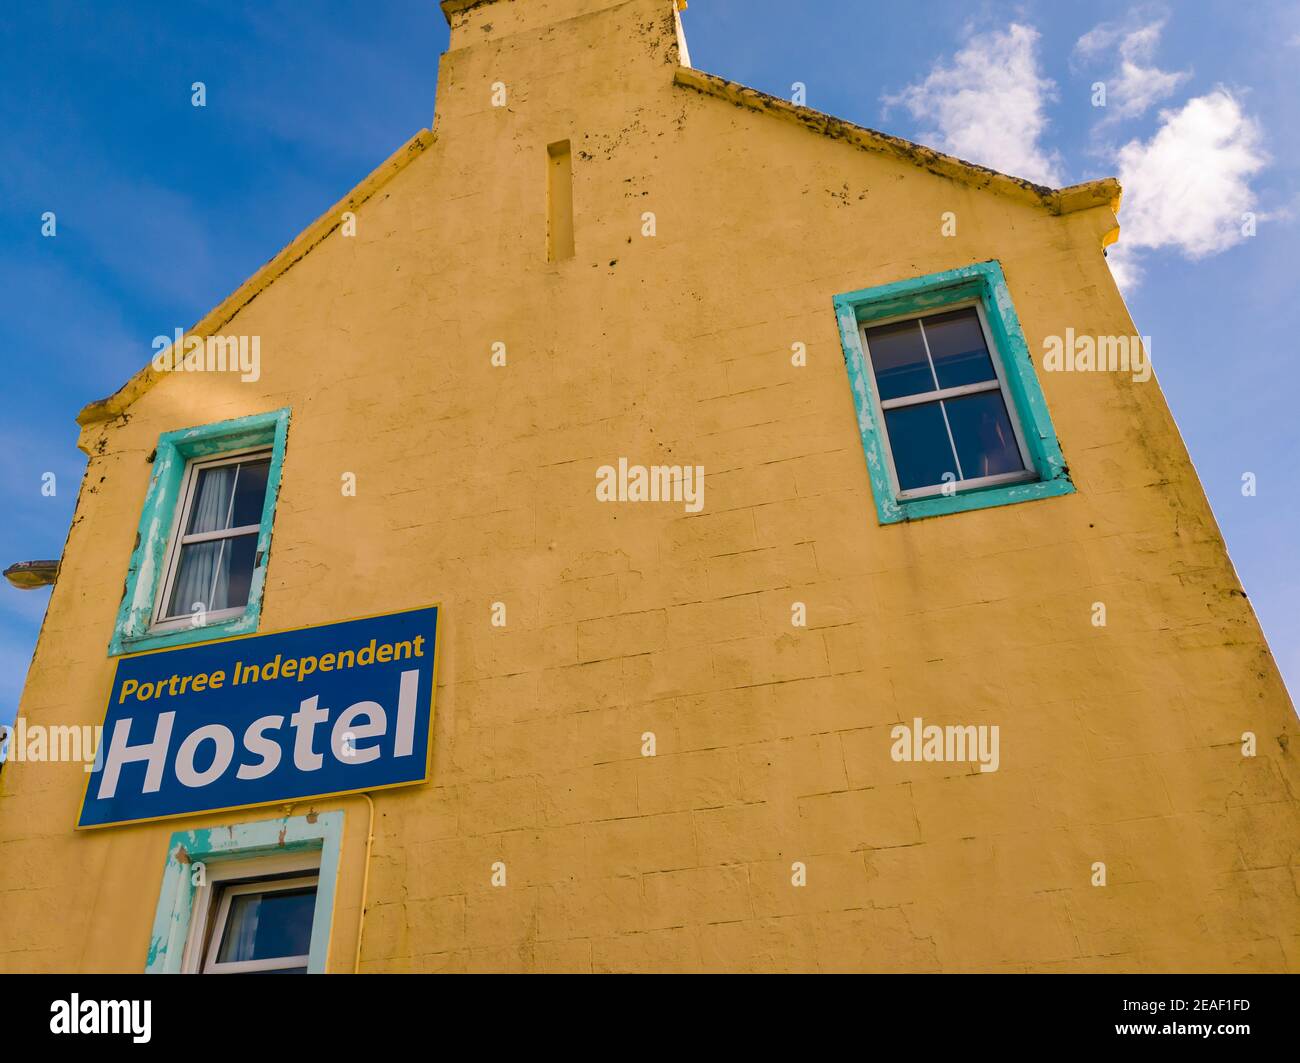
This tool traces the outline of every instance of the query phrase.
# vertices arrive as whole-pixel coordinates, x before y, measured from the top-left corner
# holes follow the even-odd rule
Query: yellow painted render
[[[502,0],[448,7],[453,43],[440,64],[436,124],[359,200],[355,238],[326,217],[212,316],[223,333],[261,336],[262,377],[146,374],[81,422],[88,469],[20,710],[30,724],[100,724],[115,663],[106,654],[160,433],[287,406],[293,409],[260,626],[264,632],[443,602],[432,783],[377,794],[361,971],[570,970],[1282,971],[1300,969],[1296,717],[1157,383],[1109,373],[1039,375],[1077,494],[885,527],[877,524],[831,296],[990,259],[1000,260],[1032,353],[1052,334],[1138,335],[1103,258],[1118,190],[1061,193],[1061,211],[729,99],[680,67],[670,0]],[[81,765],[10,763],[0,775],[0,971],[142,971],[170,832],[232,822],[229,814],[73,833],[85,776]],[[891,726],[919,715],[926,723],[1000,725],[1001,770],[891,761]],[[594,470],[623,456],[631,462],[704,465],[705,507],[597,504]],[[315,803],[346,814],[329,969],[352,970],[366,861],[366,801],[357,796]],[[575,257],[546,262],[547,144],[572,141]],[[793,601],[807,603],[808,628],[790,626]],[[1258,734],[1258,756],[1241,756],[1242,732]],[[495,601],[508,604],[508,627],[489,624]],[[794,342],[808,344],[807,368],[790,365]],[[506,862],[508,886],[491,886],[493,862]],[[807,886],[791,887],[793,862],[807,864]],[[493,343],[506,343],[508,367],[491,366]],[[1091,625],[1095,601],[1107,603],[1108,627]],[[946,211],[957,213],[958,236],[940,235]],[[657,735],[657,757],[640,755],[645,731]],[[342,473],[356,474],[356,498],[339,492]],[[1096,861],[1107,864],[1107,886],[1090,885]],[[656,214],[657,236],[641,236],[645,211]],[[510,105],[490,104],[499,81]]]

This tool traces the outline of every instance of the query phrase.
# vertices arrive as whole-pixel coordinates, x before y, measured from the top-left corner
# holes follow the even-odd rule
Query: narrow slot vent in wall
[[[575,253],[573,219],[572,162],[570,141],[566,140],[548,145],[547,152],[547,257],[550,263],[573,257]]]

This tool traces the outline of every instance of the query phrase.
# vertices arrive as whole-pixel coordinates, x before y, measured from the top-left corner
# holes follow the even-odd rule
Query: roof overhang
[[[805,106],[801,106],[732,81],[682,65],[674,72],[675,83],[744,108],[794,122],[824,136],[844,141],[859,148],[896,158],[934,174],[1042,207],[1058,215],[1104,205],[1118,214],[1121,194],[1119,181],[1109,177],[1059,189],[1041,185],[954,157],[905,139],[857,125]]]

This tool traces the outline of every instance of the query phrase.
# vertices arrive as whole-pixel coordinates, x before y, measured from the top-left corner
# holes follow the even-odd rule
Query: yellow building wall
[[[1032,353],[1052,334],[1137,335],[1100,250],[1115,220],[1107,206],[1060,215],[673,83],[678,56],[672,5],[664,0],[481,4],[459,14],[440,70],[433,141],[357,210],[356,236],[333,231],[220,329],[261,337],[262,377],[166,374],[117,416],[84,427],[89,466],[20,711],[30,724],[101,724],[115,662],[106,656],[159,433],[287,406],[293,408],[260,628],[264,632],[443,603],[432,783],[377,794],[362,971],[571,970],[1279,971],[1300,968],[1296,717],[1157,384],[1111,373],[1039,373],[1077,494],[897,525],[877,524],[831,299],[836,294],[991,259],[1000,260]],[[276,808],[74,833],[86,773],[80,765],[11,763],[0,776],[0,971],[142,971],[171,831],[280,815]],[[595,470],[618,461],[705,466],[705,508],[597,503]],[[1001,768],[892,761],[890,727],[918,716],[928,723],[1000,726]],[[329,968],[352,969],[365,860],[366,802],[357,796],[295,805],[347,813]],[[547,144],[572,141],[575,257],[546,262]],[[794,601],[807,603],[808,628],[791,627]],[[490,625],[492,602],[507,603],[507,627]],[[1258,734],[1258,756],[1242,757],[1242,732]],[[791,886],[793,862],[807,865],[807,886]],[[940,235],[945,211],[957,214],[957,236]],[[790,364],[795,342],[807,343],[807,367]],[[506,863],[507,886],[490,885],[495,861]]]

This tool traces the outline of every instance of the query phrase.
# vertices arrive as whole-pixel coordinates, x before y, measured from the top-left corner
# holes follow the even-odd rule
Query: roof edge
[[[448,26],[453,26],[453,16],[483,4],[492,2],[492,0],[441,0],[440,7]]]
[[[311,223],[277,254],[248,278],[231,294],[185,333],[185,337],[206,337],[214,334],[259,294],[341,225],[343,212],[359,207],[433,143],[435,138],[431,130],[420,130],[343,197]],[[84,427],[116,417],[154,385],[163,374],[155,369],[152,360],[110,396],[89,403],[77,414],[76,422]]]
[[[904,161],[934,174],[952,179],[977,188],[988,189],[1017,200],[1042,207],[1057,215],[1108,205],[1117,214],[1122,190],[1117,179],[1109,177],[1057,189],[1041,185],[954,157],[905,139],[851,123],[808,107],[795,104],[736,82],[683,65],[674,72],[674,83],[754,111],[769,114],[799,123],[817,133]]]
[[[496,2],[494,0],[440,0],[440,7],[448,26],[453,27],[453,16],[477,7]],[[687,10],[688,0],[674,0],[678,11]]]

